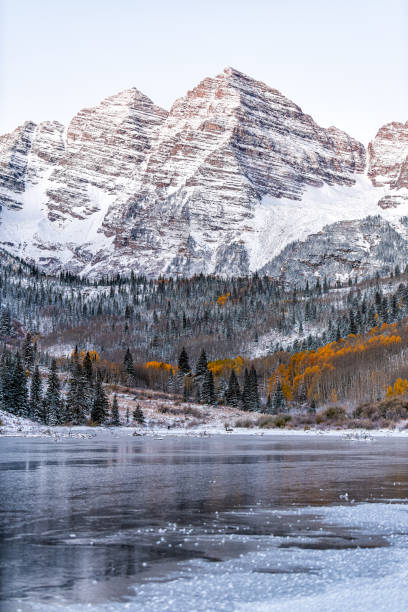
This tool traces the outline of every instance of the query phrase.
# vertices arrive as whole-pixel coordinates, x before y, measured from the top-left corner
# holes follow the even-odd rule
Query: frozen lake
[[[0,438],[0,611],[30,610],[173,611],[181,612],[231,610],[292,611],[406,611],[408,607],[408,442],[400,438],[381,438],[369,443],[322,437],[216,436],[209,438],[169,437],[161,440],[104,434],[90,440],[64,439],[59,442],[40,438]]]

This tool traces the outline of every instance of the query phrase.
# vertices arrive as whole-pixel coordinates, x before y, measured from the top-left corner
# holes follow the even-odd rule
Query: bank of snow
[[[20,437],[41,437],[59,440],[66,438],[91,438],[105,436],[129,436],[142,437],[146,436],[160,438],[174,436],[208,436],[212,435],[281,437],[304,436],[310,437],[317,436],[339,437],[351,442],[358,441],[368,442],[382,437],[404,437],[408,439],[408,429],[353,430],[349,429],[287,429],[271,428],[267,429],[256,427],[248,428],[234,427],[232,422],[227,430],[224,423],[225,413],[213,416],[203,423],[199,424],[175,424],[174,420],[162,418],[159,423],[154,420],[147,420],[145,425],[134,425],[114,427],[102,426],[58,426],[52,427],[34,422],[28,419],[15,416],[0,410],[0,435]],[[219,408],[213,408],[214,414]]]

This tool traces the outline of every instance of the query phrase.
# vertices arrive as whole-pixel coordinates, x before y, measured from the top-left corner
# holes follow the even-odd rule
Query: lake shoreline
[[[105,426],[49,426],[36,423],[27,419],[17,417],[2,411],[0,415],[3,424],[0,428],[0,437],[21,437],[64,438],[93,438],[105,435],[112,437],[130,436],[135,438],[142,437],[160,438],[169,437],[196,437],[225,436],[232,437],[237,435],[286,437],[295,436],[311,437],[315,436],[338,437],[345,439],[368,441],[376,438],[393,437],[408,437],[408,429],[404,427],[392,429],[387,428],[371,429],[357,428],[353,429],[328,427],[327,428],[311,427],[307,429],[286,427],[287,428],[233,427],[228,430],[218,424],[208,424],[195,427],[131,426],[121,426],[117,427]]]

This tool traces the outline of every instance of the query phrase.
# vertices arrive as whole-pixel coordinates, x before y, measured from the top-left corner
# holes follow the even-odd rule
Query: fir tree
[[[271,396],[272,395],[268,394],[265,409],[265,411],[267,415],[273,414],[273,406]]]
[[[248,370],[246,369],[245,368],[244,379],[244,385],[242,395],[242,404],[243,410],[248,411],[252,410],[251,409],[251,383]]]
[[[129,348],[128,346],[124,358],[124,364],[126,371],[129,375],[133,375],[134,373],[134,367],[133,358]]]
[[[98,377],[95,386],[94,392],[93,403],[91,413],[91,418],[94,423],[99,425],[105,423],[108,417],[109,411],[109,403],[101,381],[100,377]]]
[[[349,316],[349,333],[352,334],[356,334],[357,332],[357,327],[356,325],[353,311],[350,311]]]
[[[69,386],[66,399],[66,403],[65,418],[66,422],[70,422],[74,425],[80,425],[85,423],[87,413],[89,409],[89,396],[87,386],[87,379],[84,374],[79,361],[76,361],[74,368],[69,381]]]
[[[28,332],[23,342],[22,351],[24,367],[29,371],[33,367],[34,359],[34,353],[31,334]]]
[[[1,399],[1,408],[6,411],[12,412],[14,408],[13,401],[12,378],[12,372],[13,364],[10,352],[6,350],[4,350],[1,357],[0,367]]]
[[[202,386],[201,391],[201,398],[204,403],[210,405],[216,405],[216,398],[214,386],[214,379],[211,370],[207,369]]]
[[[128,347],[124,357],[124,365],[127,376],[127,382],[130,386],[134,385],[135,381],[135,375],[133,358],[129,348]]]
[[[83,370],[89,385],[90,386],[92,386],[93,382],[93,365],[89,352],[88,350],[83,360]]]
[[[7,309],[3,309],[1,314],[0,325],[0,332],[2,336],[6,337],[10,336],[11,332],[11,322],[10,311]]]
[[[183,373],[184,374],[188,374],[191,370],[187,353],[184,347],[183,347],[179,357],[178,364],[179,371]]]
[[[259,395],[258,388],[257,374],[254,366],[252,366],[249,375],[250,397],[250,410],[255,411],[259,411],[260,405]]]
[[[118,403],[116,394],[114,394],[113,399],[111,413],[111,421],[110,421],[112,426],[120,426],[120,420]]]
[[[224,378],[220,378],[218,382],[216,394],[217,402],[224,405],[226,402],[226,395],[228,388],[228,384],[225,380]]]
[[[241,393],[238,380],[234,369],[232,369],[230,375],[229,379],[228,388],[226,392],[225,397],[227,404],[234,407],[238,407],[241,397]]]
[[[207,358],[204,348],[201,353],[198,361],[196,365],[196,370],[195,374],[197,377],[201,376],[205,376],[207,369]]]
[[[57,373],[57,367],[56,360],[53,358],[51,365],[47,383],[47,387],[43,402],[44,410],[47,424],[52,426],[58,424],[61,419],[62,406],[59,379]]]
[[[14,362],[11,379],[11,397],[10,412],[19,416],[28,417],[29,413],[28,393],[27,386],[27,379],[21,358],[18,352],[15,357]]]
[[[285,407],[285,398],[283,393],[281,383],[278,379],[277,383],[273,397],[273,408],[275,412],[277,412],[284,409]]]
[[[75,345],[74,352],[73,350],[72,356],[72,360],[74,363],[79,360],[79,356],[78,345]]]
[[[137,404],[133,412],[133,420],[139,424],[143,425],[145,422],[145,418],[142,410],[139,404]]]
[[[29,417],[34,420],[39,422],[46,423],[46,416],[44,412],[42,392],[42,382],[40,374],[38,364],[34,370],[31,381],[30,391],[29,410]]]

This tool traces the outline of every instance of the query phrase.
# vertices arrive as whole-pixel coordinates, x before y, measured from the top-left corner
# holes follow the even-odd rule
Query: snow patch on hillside
[[[115,196],[106,193],[96,187],[89,185],[88,192],[95,212],[84,217],[79,210],[73,210],[76,216],[70,217],[63,221],[51,221],[48,217],[47,192],[51,170],[36,184],[28,184],[26,190],[21,197],[21,203],[22,209],[10,209],[3,206],[0,219],[0,241],[7,249],[10,245],[12,251],[20,257],[40,261],[47,257],[58,258],[62,263],[66,263],[72,259],[73,251],[80,245],[94,253],[102,249],[109,249],[115,237],[106,237],[100,230],[104,219]]]
[[[285,246],[291,242],[304,240],[311,234],[321,231],[324,226],[340,221],[362,219],[368,216],[380,215],[390,222],[397,231],[405,235],[407,230],[398,220],[403,216],[408,215],[408,190],[391,191],[388,187],[374,187],[367,175],[359,175],[353,186],[330,185],[326,184],[320,187],[307,187],[301,200],[282,199],[267,196],[262,199],[260,206],[255,208],[252,224],[253,232],[246,234],[245,239],[250,259],[250,269],[254,271],[260,268],[280,253]],[[387,195],[399,195],[407,198],[405,203],[395,208],[383,209],[378,206],[378,200]]]

